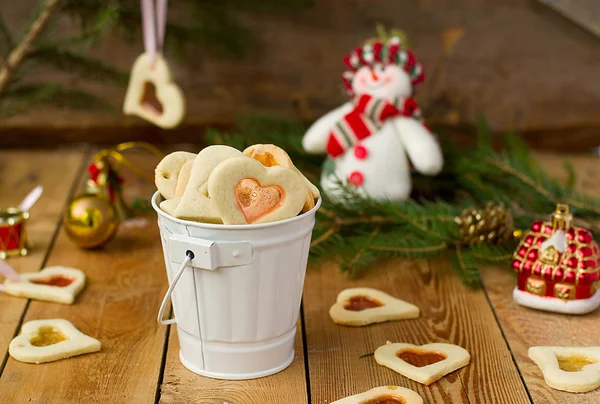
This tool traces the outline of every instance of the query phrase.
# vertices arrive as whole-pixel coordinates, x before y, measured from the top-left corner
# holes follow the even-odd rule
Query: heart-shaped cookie
[[[299,214],[306,200],[306,186],[300,175],[290,168],[280,166],[266,167],[254,159],[244,156],[225,160],[215,168],[208,179],[208,190],[210,197],[220,214],[224,224],[237,224],[262,223],[288,219]]]
[[[57,266],[45,268],[38,272],[21,274],[19,281],[4,280],[4,292],[10,295],[66,304],[72,304],[79,293],[84,287],[85,283],[85,275],[80,269]]]
[[[402,300],[398,299],[378,290],[370,288],[350,288],[339,293],[335,304],[331,307],[329,312],[330,316],[335,323],[350,326],[361,326],[388,321],[415,318],[419,317],[420,311],[418,307]]]
[[[153,64],[149,55],[145,53],[137,58],[133,66],[123,108],[124,113],[128,115],[135,115],[147,120],[163,128],[172,128],[178,125],[183,118],[185,111],[185,104],[182,92],[178,86],[172,82],[172,78],[167,64],[161,55],[156,55]]]
[[[420,346],[404,343],[388,343],[376,349],[374,356],[376,361],[380,365],[385,366],[406,377],[423,384],[428,385],[438,380],[447,374],[467,365],[470,360],[470,354],[463,348],[457,345],[442,343],[433,343]]]
[[[15,359],[22,362],[39,364],[67,358],[87,353],[96,352],[101,349],[101,342],[84,334],[76,328],[69,321],[62,319],[49,319],[47,320],[35,320],[27,322],[22,326],[21,334],[13,339],[9,346],[9,354]]]
[[[302,212],[310,211],[315,205],[315,200],[320,197],[320,193],[317,187],[314,185],[296,168],[288,154],[281,148],[272,144],[256,144],[245,149],[243,154],[258,161],[265,167],[281,166],[294,169],[303,179],[307,187],[307,199],[305,204],[303,207]]]
[[[198,154],[193,163],[190,176],[181,199],[174,210],[174,216],[181,219],[200,221],[210,223],[222,223],[222,220],[213,202],[209,199],[207,184],[209,177],[217,165],[226,160],[235,157],[244,156],[239,150],[228,146],[220,145],[213,145],[205,148]]]
[[[346,397],[342,399],[333,402],[330,404],[423,404],[423,400],[419,394],[412,390],[397,386],[384,386],[380,387],[377,387],[362,393]]]
[[[591,391],[600,387],[600,347],[567,347],[545,346],[538,346],[529,348],[528,355],[540,369],[544,377],[545,382],[554,389],[577,393]]]
[[[166,156],[160,161],[155,170],[155,185],[162,196],[166,199],[171,199],[177,197],[176,192],[179,181],[179,177],[183,169],[188,162],[193,162],[197,155],[192,153],[184,152],[173,152]]]

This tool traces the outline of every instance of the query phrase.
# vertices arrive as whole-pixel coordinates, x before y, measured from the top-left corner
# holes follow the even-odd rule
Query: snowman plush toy
[[[410,197],[411,189],[411,163],[415,170],[425,175],[436,175],[441,171],[443,164],[443,155],[436,138],[424,123],[418,106],[412,98],[415,86],[424,81],[423,69],[409,50],[403,49],[399,37],[393,37],[386,42],[378,40],[356,49],[343,60],[349,69],[342,76],[351,100],[320,118],[309,128],[302,141],[303,147],[309,153],[328,153],[328,158],[323,167],[321,186],[330,198],[337,200],[344,192],[344,186],[355,187],[358,194],[380,200],[402,201]]]

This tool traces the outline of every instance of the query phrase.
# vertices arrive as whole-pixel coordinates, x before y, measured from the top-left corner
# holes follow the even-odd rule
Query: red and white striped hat
[[[402,48],[400,37],[391,37],[386,44],[380,40],[367,44],[352,51],[349,55],[345,56],[343,60],[349,69],[343,73],[342,78],[345,85],[350,96],[354,95],[352,88],[352,81],[355,73],[361,66],[371,66],[376,63],[393,64],[400,66],[407,72],[411,79],[413,87],[423,82],[425,78],[422,65],[417,61],[414,55],[410,50],[406,50]]]

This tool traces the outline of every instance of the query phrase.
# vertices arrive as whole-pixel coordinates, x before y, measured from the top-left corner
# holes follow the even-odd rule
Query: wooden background
[[[139,119],[115,115],[52,109],[36,110],[0,121],[0,145],[34,144],[41,145],[80,141],[111,142],[140,138],[157,142],[197,141],[203,127],[215,125],[230,126],[237,115],[256,112],[310,121],[345,101],[340,78],[343,67],[340,58],[364,39],[373,36],[376,23],[404,29],[408,34],[417,56],[431,74],[442,55],[442,36],[449,30],[462,29],[463,35],[441,69],[437,84],[430,80],[421,88],[417,99],[428,108],[430,121],[468,135],[478,113],[484,113],[496,133],[519,130],[535,147],[582,152],[600,144],[600,39],[536,0],[315,0],[316,5],[302,12],[271,14],[242,14],[241,19],[260,39],[261,45],[242,61],[223,61],[206,54],[200,46],[189,46],[186,62],[170,58],[175,78],[186,94],[188,109],[184,130],[165,132],[150,128]],[[128,45],[118,38],[108,38],[94,50],[96,56],[127,71],[141,49],[141,40]],[[92,88],[119,107],[126,89],[108,86],[91,85],[80,78],[42,68],[31,72],[30,80],[54,80]],[[23,26],[38,0],[2,1],[0,10],[13,31]],[[171,2],[170,16],[185,18],[186,1]],[[61,34],[73,29],[75,22],[64,19],[55,30]]]

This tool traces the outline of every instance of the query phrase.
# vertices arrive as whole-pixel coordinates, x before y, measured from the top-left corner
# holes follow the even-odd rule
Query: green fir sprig
[[[479,268],[486,265],[505,265],[508,270],[511,255],[518,242],[516,237],[496,245],[484,244],[469,244],[462,239],[459,228],[455,220],[467,208],[484,206],[488,203],[503,204],[511,211],[516,229],[527,229],[533,220],[546,219],[559,203],[569,203],[577,220],[593,230],[600,230],[600,200],[574,191],[573,186],[575,179],[572,167],[568,169],[569,179],[566,185],[548,175],[523,142],[515,135],[508,135],[503,149],[499,151],[491,147],[491,136],[485,121],[482,117],[479,122],[477,144],[469,150],[460,149],[442,134],[446,165],[443,173],[433,179],[415,174],[413,198],[403,202],[375,201],[360,195],[352,188],[340,183],[346,191],[334,201],[323,195],[323,206],[319,209],[312,240],[311,256],[319,262],[323,260],[335,260],[343,271],[355,277],[382,258],[422,259],[444,256],[449,258],[462,281],[471,288],[480,286]],[[311,179],[317,181],[325,157],[309,155],[302,150],[301,139],[306,127],[295,122],[262,117],[240,119],[237,133],[224,133],[214,130],[208,132],[208,143],[225,143],[241,149],[256,143],[273,143],[285,149],[301,169],[312,174]]]

